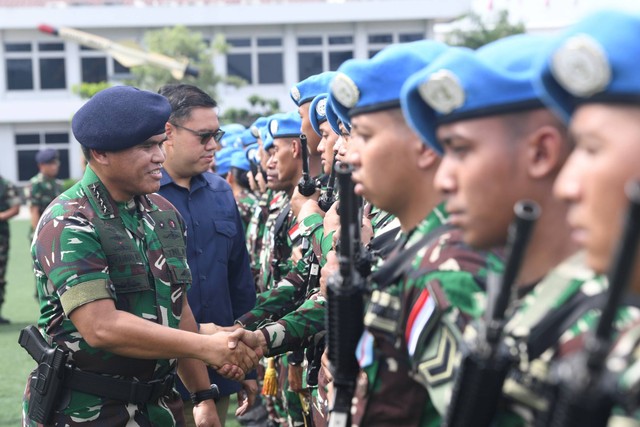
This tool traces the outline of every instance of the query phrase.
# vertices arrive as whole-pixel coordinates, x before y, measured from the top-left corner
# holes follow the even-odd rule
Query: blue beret
[[[260,129],[265,126],[266,126],[268,119],[267,117],[260,117],[248,128],[250,129],[252,134],[256,139],[261,137],[260,134]]]
[[[268,124],[268,128],[270,135],[273,139],[280,138],[296,138],[300,137],[302,121],[298,111],[294,111],[287,113],[281,113],[271,116]]]
[[[256,143],[246,147],[244,151],[245,156],[248,162],[251,163],[258,164],[259,162],[259,149],[258,151],[259,145]]]
[[[330,82],[336,74],[334,71],[329,71],[314,75],[313,75],[298,83],[291,88],[290,95],[292,99],[297,106],[300,106],[314,99],[319,94],[328,92]]]
[[[241,147],[242,145],[241,139],[241,135],[244,130],[240,131],[230,131],[232,132],[225,131],[225,133],[220,141],[220,145],[222,148],[229,147]]]
[[[245,130],[239,135],[240,140],[240,144],[239,148],[242,148],[255,143],[257,142],[257,138],[258,137],[254,136],[252,128],[249,128]]]
[[[584,102],[616,103],[640,105],[640,78],[638,74],[640,53],[640,15],[616,11],[602,11],[587,17],[570,28],[558,38],[542,61],[536,86],[543,100],[567,122],[576,107]]]
[[[220,126],[220,129],[224,131],[226,133],[239,133],[245,130],[246,128],[242,124],[236,123],[230,123],[232,124],[227,124]]]
[[[273,138],[272,138],[270,133],[269,132],[268,124],[271,119],[272,116],[268,116],[270,117],[267,117],[267,125],[263,126],[260,130],[261,135],[261,139],[263,143],[263,150],[267,151],[268,150],[273,146]]]
[[[336,134],[341,135],[341,132],[339,126],[339,122],[343,123],[347,131],[350,133],[351,129],[350,121],[348,117],[340,117],[337,112],[332,101],[330,95],[327,99],[326,107],[326,111],[327,121],[329,122],[332,129]]]
[[[216,163],[216,170],[219,175],[223,175],[229,172],[231,165],[231,158],[233,153],[237,151],[237,148],[233,147],[225,147],[215,153]]]
[[[232,167],[246,171],[248,171],[250,168],[249,162],[244,151],[242,150],[236,150],[231,154],[230,163],[230,167]]]
[[[436,138],[436,130],[438,125],[462,120],[509,113],[539,108],[544,106],[534,89],[535,71],[534,59],[547,47],[550,40],[545,37],[528,35],[515,35],[491,43],[474,52],[465,48],[452,48],[436,60],[428,67],[411,76],[403,86],[401,100],[404,114],[411,127],[436,151],[442,155],[443,150]]]
[[[59,155],[57,150],[50,148],[46,148],[48,149],[43,149],[37,152],[35,159],[38,164],[42,164],[51,162],[59,159]]]
[[[316,96],[311,103],[310,108],[309,117],[311,125],[315,132],[320,136],[321,136],[320,124],[327,120],[326,108],[328,93],[324,93]]]
[[[115,86],[100,91],[85,103],[75,114],[72,120],[72,128],[75,138],[84,146],[91,149],[110,151],[123,150],[142,143],[152,137],[164,133],[165,125],[171,113],[171,106],[168,100],[162,95],[128,86]]]
[[[402,85],[409,76],[428,65],[448,48],[445,44],[434,41],[423,40],[415,42],[391,45],[381,51],[369,60],[354,59],[344,62],[339,68],[336,76],[331,83],[330,99],[339,117],[353,116],[358,114],[400,107],[400,94]]]

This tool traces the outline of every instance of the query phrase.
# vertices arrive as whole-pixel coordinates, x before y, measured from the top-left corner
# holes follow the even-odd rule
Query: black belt
[[[149,402],[156,401],[160,398],[167,395],[173,389],[175,381],[175,373],[169,374],[163,378],[146,382],[142,382],[135,380],[127,380],[108,377],[93,373],[82,371],[67,365],[64,374],[64,386],[72,390],[94,395],[110,399],[139,404],[144,404]]]

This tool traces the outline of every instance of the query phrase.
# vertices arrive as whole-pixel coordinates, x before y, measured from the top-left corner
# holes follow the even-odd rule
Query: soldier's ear
[[[564,137],[556,126],[547,125],[537,129],[529,135],[526,144],[527,150],[526,154],[527,158],[527,173],[532,179],[554,178],[561,168],[568,154],[567,145]]]
[[[300,157],[301,157],[301,144],[299,139],[295,138],[291,140],[293,158],[296,159]]]

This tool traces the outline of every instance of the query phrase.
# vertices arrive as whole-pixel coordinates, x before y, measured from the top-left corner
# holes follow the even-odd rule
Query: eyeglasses
[[[199,136],[201,138],[200,143],[203,145],[205,145],[213,138],[216,143],[219,143],[225,133],[225,131],[218,129],[212,132],[200,132],[177,124],[171,123],[175,127],[183,129],[190,132],[195,135]]]

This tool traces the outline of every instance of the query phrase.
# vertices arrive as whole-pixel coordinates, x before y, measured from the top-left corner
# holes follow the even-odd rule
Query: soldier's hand
[[[257,380],[250,379],[242,381],[242,390],[237,393],[238,401],[238,407],[235,413],[236,416],[244,415],[247,411],[250,408],[254,405],[255,401],[258,391],[258,387]]]
[[[218,416],[214,400],[209,399],[199,403],[193,407],[193,415],[196,427],[221,427],[221,423]]]
[[[299,214],[297,218],[298,222],[302,221],[309,216],[315,213],[319,214],[323,217],[325,216],[325,212],[320,208],[316,200],[307,200],[302,206]]]
[[[300,246],[297,246],[293,248],[291,256],[291,259],[295,265],[296,264],[303,258],[303,255],[302,250]]]
[[[361,236],[361,240],[362,244],[366,246],[371,240],[373,238],[374,232],[371,221],[367,216],[363,216],[362,221]]]
[[[289,364],[288,369],[288,377],[289,387],[293,392],[299,393],[303,391],[303,380],[302,382],[303,367],[300,365],[293,365]]]
[[[294,190],[290,200],[291,210],[295,218],[300,218],[300,212],[303,205],[308,201],[313,200],[317,203],[320,194],[320,190],[318,188],[312,195],[308,197],[301,195],[298,188],[297,185]]]
[[[330,232],[339,230],[340,218],[337,211],[338,203],[334,203],[324,217],[324,223],[323,221],[324,229],[324,235],[327,236]]]
[[[233,339],[229,340],[230,333],[224,332],[220,332],[213,335],[202,336],[208,340],[204,349],[205,353],[202,360],[216,369],[220,375],[235,380],[240,380],[244,378],[244,374],[255,367],[258,363],[259,357],[256,352],[242,342]]]
[[[327,253],[327,259],[325,265],[321,269],[320,279],[319,282],[322,295],[326,298],[327,296],[327,288],[326,290],[327,282],[327,278],[331,276],[336,273],[339,269],[339,262],[336,254],[334,250],[332,250]]]
[[[333,378],[330,367],[330,363],[328,355],[328,348],[325,348],[325,350],[321,358],[321,368],[327,384],[331,383],[333,382]]]
[[[266,351],[266,342],[262,333],[258,331],[253,332],[240,328],[237,329],[228,336],[228,345],[230,349],[236,348],[239,342],[243,343],[255,352],[259,358],[263,356]]]

